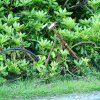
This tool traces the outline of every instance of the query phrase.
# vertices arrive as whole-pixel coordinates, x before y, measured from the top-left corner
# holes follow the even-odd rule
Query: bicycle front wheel
[[[90,41],[82,41],[84,42],[80,42],[76,44],[71,48],[80,59],[80,60],[77,59],[71,54],[67,56],[66,64],[67,62],[67,67],[66,67],[70,74],[74,75],[75,76],[83,76],[92,75],[92,74],[94,71],[97,72],[97,68],[93,66],[92,62],[91,64],[91,60],[92,58],[96,59],[96,63],[98,60],[99,57],[100,59],[99,54],[99,53],[96,47],[97,47],[95,43]],[[97,59],[97,55],[98,53],[98,57]]]
[[[35,71],[37,70],[33,70],[34,62],[38,62],[39,59],[38,58],[35,54],[28,50],[20,48],[9,48],[11,49],[7,49],[0,52],[0,63],[1,71],[0,69],[1,73],[1,77],[2,76],[7,79],[15,80],[20,78],[22,76],[26,76],[28,72],[29,73],[30,72],[31,74],[31,71]]]

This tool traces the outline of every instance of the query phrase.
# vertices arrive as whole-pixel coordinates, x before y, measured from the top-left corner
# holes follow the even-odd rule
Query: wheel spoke
[[[37,62],[38,60],[39,59],[35,56],[36,55],[31,52],[27,50],[19,48],[10,48],[12,49],[8,49],[0,52],[0,64],[3,65],[1,66],[5,68],[6,66],[6,69],[7,75],[5,75],[3,76],[7,79],[11,79],[15,80],[18,79],[24,75],[23,73],[27,73],[28,71],[28,70],[32,69],[33,72],[32,66],[34,66],[34,62]],[[32,60],[33,58],[35,60]],[[32,59],[30,59],[31,57]]]

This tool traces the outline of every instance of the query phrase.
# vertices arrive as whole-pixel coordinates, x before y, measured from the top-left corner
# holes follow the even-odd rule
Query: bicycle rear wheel
[[[0,52],[0,65],[2,70],[1,71],[1,76],[2,76],[7,79],[14,80],[15,80],[27,75],[27,72],[28,74],[30,70],[30,72],[33,71],[37,71],[33,69],[34,62],[38,62],[38,60],[39,60],[35,54],[28,50],[20,48],[9,48],[11,49],[7,49]]]
[[[72,74],[74,76],[83,76],[92,75],[93,72],[98,70],[96,69],[98,68],[95,68],[91,62],[92,57],[94,60],[95,58],[97,63],[98,61],[99,57],[100,58],[99,54],[98,57],[99,56],[97,59],[97,53],[98,55],[99,53],[97,49],[95,48],[97,47],[95,43],[90,41],[83,41],[85,42],[80,42],[76,44],[71,48],[80,59],[81,60],[76,59],[72,54],[68,55],[66,60],[67,66],[66,67],[70,74]]]

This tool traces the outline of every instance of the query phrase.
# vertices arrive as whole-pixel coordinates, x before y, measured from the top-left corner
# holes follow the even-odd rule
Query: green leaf
[[[0,19],[0,30],[2,30],[5,26],[6,28],[7,23],[3,24],[2,23]]]
[[[67,50],[60,50],[61,55],[64,56],[68,55],[69,53],[69,51]]]
[[[20,0],[20,1],[24,6],[32,2],[32,0]]]
[[[51,54],[54,59],[56,56],[54,52],[51,53]]]
[[[49,45],[50,41],[46,40],[48,39],[44,40],[41,38],[40,42],[39,40],[38,42],[41,49],[43,48],[47,48]]]
[[[74,28],[76,23],[75,23],[74,19],[70,18],[72,17],[66,17],[68,18],[63,18],[63,20],[62,24],[66,25],[68,28]]]
[[[7,68],[7,66],[5,67],[1,67],[0,65],[0,72],[1,72]]]
[[[6,9],[3,7],[1,7],[0,9],[0,13],[1,12]]]
[[[7,35],[3,36],[5,35],[0,34],[0,41],[1,39],[0,43],[2,44],[6,42],[8,40],[9,40],[10,37]]]
[[[82,59],[87,67],[88,65],[89,59],[85,57],[86,58],[82,58]]]
[[[8,18],[6,18],[5,15],[3,20],[6,22],[7,22],[8,25],[10,25],[14,23],[16,21],[18,21],[19,17],[15,17],[14,18],[13,13],[11,13],[8,15]]]
[[[58,65],[59,64],[54,61],[52,61],[50,65],[52,66],[52,68],[56,69]]]
[[[45,19],[47,12],[45,12],[42,10],[43,11],[39,11],[35,13],[35,16],[38,18],[39,22],[43,20],[44,17]]]
[[[10,34],[14,33],[14,28],[11,27],[13,26],[6,26],[5,25],[4,30],[8,35],[12,35]]]
[[[5,4],[8,6],[10,4],[10,0],[4,0]]]
[[[23,28],[24,25],[20,25],[20,23],[18,23],[15,21],[13,25],[13,26],[16,30],[17,31],[18,31]]]
[[[59,15],[62,19],[63,18],[67,15],[71,15],[73,13],[71,12],[67,12],[66,8],[62,9],[60,7],[58,12],[56,11],[54,11],[55,15],[56,13],[58,17]]]
[[[78,61],[74,59],[74,62],[78,67],[79,63]]]
[[[90,5],[94,5],[93,6],[100,3],[100,1],[98,0],[90,0],[92,1],[88,0],[88,4]]]

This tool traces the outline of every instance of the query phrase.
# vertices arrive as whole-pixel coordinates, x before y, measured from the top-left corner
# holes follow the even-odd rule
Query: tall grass
[[[41,81],[37,79],[32,79],[31,81],[31,79],[23,81],[21,80],[11,83],[7,83],[1,86],[0,87],[0,100],[9,100],[17,98],[35,98],[39,97],[48,96],[58,95],[70,93],[77,92],[87,92],[100,90],[100,81],[98,79],[92,78],[87,78],[89,79],[85,78],[87,79],[71,80],[63,80],[59,79],[58,81],[58,79],[53,81],[53,82],[47,84],[42,82]]]

